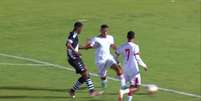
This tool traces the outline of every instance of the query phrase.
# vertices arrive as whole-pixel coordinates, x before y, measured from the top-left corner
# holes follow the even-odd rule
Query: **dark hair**
[[[109,26],[105,24],[103,24],[102,26],[101,24],[101,29],[108,28],[109,28]]]
[[[130,39],[136,38],[135,37],[135,32],[131,31],[130,30],[127,34],[127,38]]]
[[[74,30],[76,30],[78,28],[83,26],[83,24],[82,23],[78,21],[79,22],[75,22],[74,25]]]

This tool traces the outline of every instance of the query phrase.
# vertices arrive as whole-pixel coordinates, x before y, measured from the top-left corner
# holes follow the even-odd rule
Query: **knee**
[[[132,92],[135,92],[140,90],[140,86],[138,85],[131,85],[130,88]]]
[[[122,68],[118,65],[114,64],[113,66],[112,64],[112,68],[116,71],[116,73],[118,76],[123,74]]]
[[[88,79],[89,78],[89,74],[88,71],[86,71],[81,74],[81,75],[84,79]]]

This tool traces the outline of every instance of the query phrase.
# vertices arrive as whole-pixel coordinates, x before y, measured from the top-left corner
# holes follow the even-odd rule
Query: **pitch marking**
[[[34,64],[20,63],[0,63],[0,65],[5,65],[18,66],[48,66],[50,65],[42,64]]]
[[[42,64],[58,68],[63,69],[70,71],[74,71],[74,69],[66,67],[67,66],[57,65],[59,64],[54,64],[47,62],[34,59],[30,58],[23,57],[19,56],[12,55],[1,53],[0,52],[0,56],[8,57],[10,58],[14,58],[20,60],[28,61],[33,62],[40,64]],[[183,95],[192,97],[201,98],[201,95],[189,93],[175,90],[174,89],[160,88],[159,89],[159,90],[172,93]],[[108,77],[108,79],[115,81],[120,81],[117,79],[112,77]],[[92,73],[89,74],[96,77],[98,77],[98,74]],[[141,86],[146,86],[146,84],[144,84]]]

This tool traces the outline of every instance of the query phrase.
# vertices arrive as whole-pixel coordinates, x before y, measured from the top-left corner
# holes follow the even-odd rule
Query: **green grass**
[[[143,83],[153,83],[165,88],[169,88],[200,95],[201,94],[200,81],[200,0],[178,0],[174,3],[170,2],[170,0],[56,0],[0,0],[0,53],[4,53],[36,59],[56,64],[64,65],[70,67],[66,62],[65,43],[67,32],[71,31],[73,22],[79,19],[86,19],[84,30],[80,37],[81,39],[81,43],[84,43],[86,39],[98,35],[99,25],[106,23],[110,25],[112,35],[114,35],[116,43],[119,45],[125,42],[125,33],[130,30],[136,31],[137,35],[137,41],[141,49],[143,60],[148,64],[150,68],[149,72],[146,73],[142,70]],[[34,66],[14,66],[0,65],[0,101],[71,101],[73,100],[67,96],[66,91],[79,76],[73,72],[51,67],[43,66],[38,67]],[[144,89],[134,96],[134,100],[139,101],[169,101],[200,101],[200,98],[195,98],[177,94],[160,91],[154,96],[149,96],[144,93]],[[109,88],[106,90],[106,94],[100,97],[93,98],[89,97],[85,88],[78,92],[77,98],[73,101],[115,101],[117,98],[117,92],[119,87],[119,83],[115,81],[109,81]],[[88,51],[82,51],[84,60],[91,72],[97,73],[94,58],[94,50],[90,50]],[[30,63],[30,62],[4,57],[0,56],[0,63]],[[96,87],[100,90],[99,78],[93,77]],[[115,77],[113,72],[110,70],[108,75]]]

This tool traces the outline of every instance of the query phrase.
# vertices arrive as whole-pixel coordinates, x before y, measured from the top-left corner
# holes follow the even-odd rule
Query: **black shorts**
[[[75,71],[76,69],[76,73],[82,73],[87,71],[87,69],[86,69],[84,64],[81,58],[78,58],[74,59],[68,58],[68,61],[71,66],[74,67]]]

